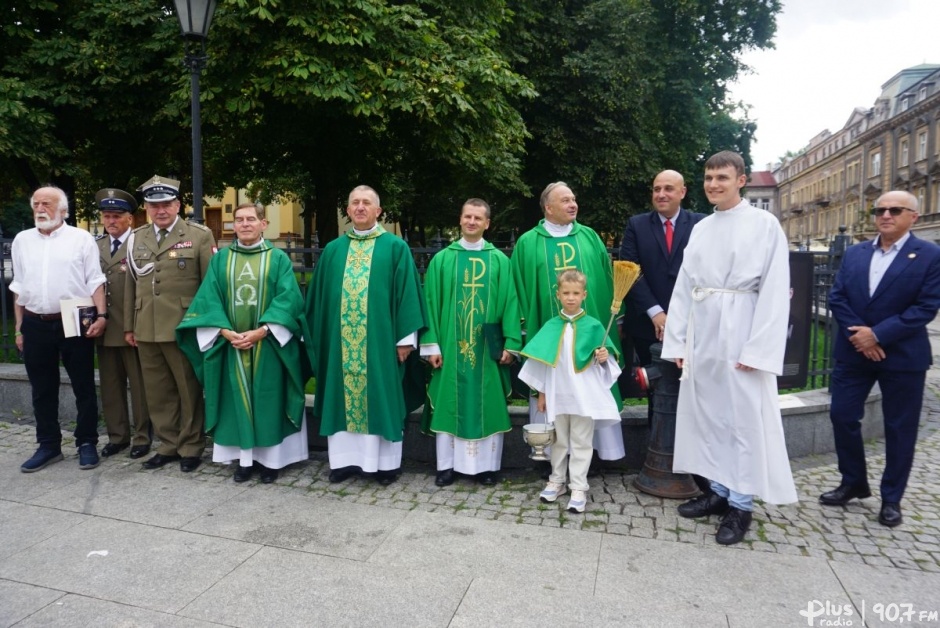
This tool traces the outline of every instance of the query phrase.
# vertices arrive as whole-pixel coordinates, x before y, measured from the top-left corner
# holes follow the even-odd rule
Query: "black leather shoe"
[[[878,518],[879,523],[888,527],[895,527],[901,524],[903,521],[900,505],[899,503],[891,502],[883,502],[881,508]]]
[[[136,445],[131,447],[129,457],[133,459],[138,459],[148,454],[150,450],[150,445]]]
[[[130,445],[126,444],[120,444],[108,443],[101,449],[100,454],[101,457],[109,457],[118,453],[125,449]]]
[[[752,513],[732,507],[724,516],[716,534],[716,540],[718,544],[725,545],[730,545],[735,544],[743,540],[748,530],[752,520]]]
[[[498,476],[496,472],[483,472],[478,475],[478,481],[481,485],[486,486],[495,486],[498,481]]]
[[[437,472],[435,482],[436,486],[445,487],[453,484],[455,480],[454,473],[453,469],[445,469]]]
[[[334,483],[339,483],[361,473],[361,469],[356,466],[341,467],[343,468],[332,469],[329,474],[329,482]]]
[[[383,486],[387,486],[393,483],[398,477],[400,469],[393,469],[391,470],[380,470],[375,473],[375,477],[378,483]]]
[[[824,505],[843,506],[852,499],[856,498],[863,499],[871,496],[871,492],[868,486],[852,486],[843,484],[835,489],[822,494],[819,498],[819,502]]]
[[[259,467],[259,473],[260,479],[263,484],[269,484],[274,482],[278,478],[279,474],[278,469],[269,468],[259,463],[257,466]]]
[[[234,472],[233,477],[234,482],[238,483],[242,483],[247,481],[251,479],[254,470],[253,466],[243,466],[239,465]]]
[[[191,472],[197,469],[201,462],[201,459],[198,457],[182,457],[180,461],[180,470],[185,473]]]
[[[180,460],[182,458],[177,454],[169,455],[165,455],[157,453],[152,457],[142,464],[143,468],[152,470],[160,468],[171,462]]]
[[[696,518],[703,517],[714,514],[723,515],[728,512],[730,507],[726,498],[721,497],[714,493],[710,493],[692,499],[678,506],[677,511],[680,516],[687,518]]]

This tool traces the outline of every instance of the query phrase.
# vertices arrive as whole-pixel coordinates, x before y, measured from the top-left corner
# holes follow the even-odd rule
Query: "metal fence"
[[[834,237],[828,251],[813,252],[814,258],[810,360],[808,374],[810,388],[827,387],[832,367],[832,333],[833,327],[828,306],[828,295],[849,239],[845,234]],[[0,315],[2,319],[2,333],[0,337],[0,362],[19,362],[14,336],[13,296],[8,287],[12,277],[12,264],[10,256],[11,239],[1,239],[0,244]],[[310,281],[314,267],[322,250],[320,246],[303,247],[298,240],[288,238],[278,243],[293,261],[301,290],[305,290]],[[423,276],[432,257],[448,244],[437,236],[430,247],[413,247],[412,251],[417,268]],[[511,257],[514,241],[495,243],[499,249]],[[608,249],[613,259],[619,259],[619,247]]]

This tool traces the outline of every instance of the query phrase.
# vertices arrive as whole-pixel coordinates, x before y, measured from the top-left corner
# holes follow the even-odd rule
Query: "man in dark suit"
[[[682,174],[667,169],[655,177],[652,189],[652,203],[655,211],[631,217],[628,221],[622,241],[620,259],[639,263],[643,274],[628,294],[624,328],[625,334],[633,339],[634,347],[642,364],[647,366],[651,362],[650,347],[653,343],[662,341],[670,299],[683,259],[683,253],[693,226],[706,215],[680,209],[680,205],[687,192]]]
[[[137,349],[126,342],[124,331],[124,295],[127,270],[127,244],[133,224],[133,217],[138,205],[133,196],[121,189],[105,188],[97,192],[96,199],[106,234],[97,239],[102,271],[106,276],[105,291],[106,302],[110,318],[104,334],[96,339],[103,415],[110,441],[101,449],[101,457],[110,457],[131,446],[130,457],[136,459],[148,454],[151,444],[150,421]],[[128,385],[129,383],[133,422],[128,411]]]
[[[912,466],[927,369],[933,363],[926,325],[934,319],[940,306],[940,247],[915,237],[909,230],[918,218],[918,200],[906,191],[889,191],[878,199],[873,210],[878,236],[875,240],[854,245],[847,250],[829,297],[830,308],[838,326],[834,349],[835,366],[831,381],[832,398],[830,414],[842,480],[838,487],[821,495],[819,501],[826,505],[843,505],[852,499],[870,497],[861,427],[865,401],[874,383],[879,383],[885,425],[886,463],[880,486],[882,502],[878,520],[883,526],[894,527],[903,522],[900,504]]]

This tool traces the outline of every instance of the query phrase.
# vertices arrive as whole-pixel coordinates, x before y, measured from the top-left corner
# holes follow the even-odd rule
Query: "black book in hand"
[[[89,328],[96,320],[98,316],[96,306],[82,306],[77,308],[78,316],[78,329],[80,337],[87,337]]]

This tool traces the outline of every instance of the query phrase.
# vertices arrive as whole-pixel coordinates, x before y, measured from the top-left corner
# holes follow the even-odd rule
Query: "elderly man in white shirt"
[[[62,436],[58,418],[59,380],[59,364],[60,358],[69,376],[76,400],[77,417],[74,435],[81,469],[91,469],[98,466],[97,440],[98,409],[94,377],[94,338],[103,334],[108,320],[103,285],[106,280],[101,270],[97,246],[89,233],[65,224],[64,220],[68,215],[68,200],[65,192],[55,186],[36,189],[31,199],[35,228],[20,232],[13,241],[12,250],[14,278],[9,288],[16,294],[14,309],[16,346],[22,353],[32,391],[38,448],[34,455],[21,466],[21,471],[31,473],[63,459],[61,447]],[[86,335],[66,338],[64,333],[60,300],[92,298],[98,314],[86,331]]]

